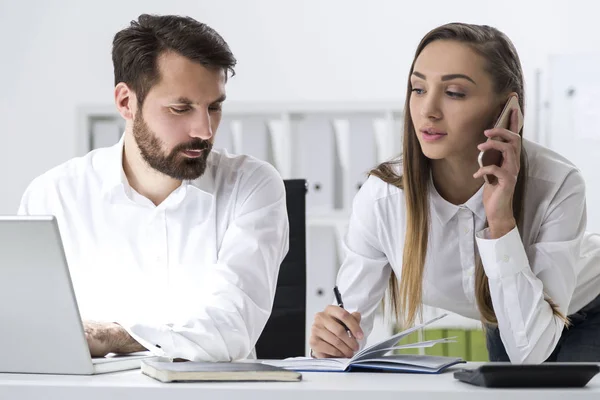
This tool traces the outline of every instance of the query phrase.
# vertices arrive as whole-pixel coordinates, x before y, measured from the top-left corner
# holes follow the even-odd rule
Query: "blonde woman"
[[[443,308],[467,317],[482,320],[486,327],[490,360],[518,363],[538,363],[546,361],[600,361],[600,238],[586,233],[585,189],[582,175],[573,164],[555,152],[523,139],[517,127],[517,113],[512,111],[510,129],[491,128],[510,95],[517,95],[522,109],[524,105],[523,75],[518,55],[512,43],[503,33],[491,27],[455,23],[439,27],[428,33],[419,44],[409,76],[405,109],[403,152],[399,159],[378,165],[356,196],[344,245],[346,254],[338,276],[338,283],[346,309],[331,305],[315,316],[310,342],[314,357],[350,357],[363,344],[373,325],[374,311],[381,302],[387,287],[396,317],[405,327],[413,324],[422,304]],[[477,159],[480,150],[501,150],[504,160],[501,166],[479,167]],[[495,184],[484,183],[483,175],[495,175]]]

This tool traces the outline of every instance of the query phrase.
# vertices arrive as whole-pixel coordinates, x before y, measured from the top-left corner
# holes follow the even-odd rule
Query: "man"
[[[236,61],[227,44],[217,32],[194,19],[175,16],[142,15],[114,37],[112,53],[115,77],[115,101],[118,111],[126,121],[126,130],[120,142],[111,148],[98,149],[55,168],[34,180],[24,193],[19,213],[33,215],[55,215],[58,221],[91,354],[128,353],[148,349],[158,355],[200,361],[229,361],[249,356],[271,312],[280,264],[288,249],[288,223],[283,182],[276,170],[267,163],[245,156],[235,156],[211,149],[220,120],[228,72],[232,74]]]

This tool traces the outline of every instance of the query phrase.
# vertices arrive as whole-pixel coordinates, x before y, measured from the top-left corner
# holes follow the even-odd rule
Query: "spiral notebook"
[[[425,373],[439,373],[453,365],[466,362],[461,358],[424,355],[413,355],[387,354],[395,350],[413,348],[424,348],[431,347],[437,344],[457,342],[451,338],[445,338],[401,345],[396,345],[401,339],[414,332],[445,317],[447,313],[401,332],[385,340],[363,349],[350,358],[336,358],[318,359],[303,357],[298,357],[281,360],[264,360],[263,363],[291,370],[310,372],[314,371],[327,372],[345,372],[362,370]]]

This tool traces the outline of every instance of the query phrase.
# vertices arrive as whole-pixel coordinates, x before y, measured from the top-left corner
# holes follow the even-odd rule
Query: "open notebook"
[[[373,370],[424,373],[439,373],[448,367],[465,361],[460,358],[422,355],[386,355],[396,349],[421,348],[431,347],[437,344],[456,342],[450,338],[446,338],[402,345],[396,345],[400,340],[406,336],[448,315],[444,314],[431,320],[401,332],[385,340],[363,349],[350,358],[340,358],[318,359],[302,357],[298,357],[281,360],[264,360],[263,363],[292,370],[304,371],[339,372],[358,370]]]

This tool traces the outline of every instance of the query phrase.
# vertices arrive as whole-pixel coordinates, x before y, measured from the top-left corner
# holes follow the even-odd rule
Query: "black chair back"
[[[306,200],[307,184],[305,180],[285,180],[286,199],[289,222],[289,250],[280,267],[273,309],[270,317],[256,345],[256,351],[258,359],[279,359],[305,355],[306,287]]]

